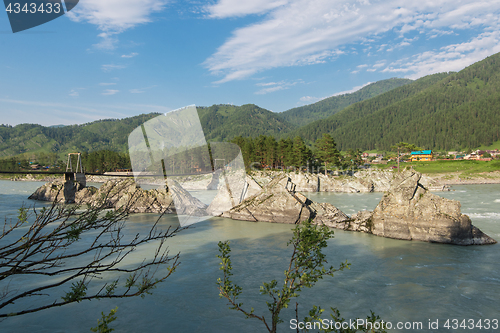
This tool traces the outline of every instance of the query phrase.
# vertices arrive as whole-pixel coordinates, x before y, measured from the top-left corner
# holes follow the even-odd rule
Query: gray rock
[[[224,212],[229,210],[238,204],[243,200],[260,192],[262,188],[255,180],[252,176],[246,175],[245,180],[241,186],[239,183],[241,179],[240,177],[236,178],[232,183],[229,179],[229,189],[226,185],[226,181],[222,180],[219,185],[217,194],[207,209],[207,214],[214,216],[220,216]],[[232,187],[234,191],[231,190]]]
[[[349,176],[332,177],[332,176],[319,175],[319,191],[330,192],[355,193],[362,193],[373,192],[374,188],[373,183],[364,179],[360,179],[355,177]]]
[[[309,219],[318,224],[334,225],[339,222],[349,220],[348,216],[343,213],[332,205],[325,203],[320,204],[314,203],[296,190],[296,186],[287,175],[281,175],[262,188],[260,192],[248,198],[228,211],[224,212],[222,216],[238,220],[283,223],[294,224]]]
[[[43,201],[51,201],[49,202],[57,201],[59,202],[64,201],[64,182],[60,181],[54,181],[56,182],[47,183],[38,188],[35,192],[28,197],[28,199]]]
[[[48,201],[52,202],[54,201],[68,203],[76,203],[76,193],[84,188],[79,182],[72,181],[68,181],[64,182],[59,180],[47,183],[38,188],[33,194],[28,197],[28,199],[43,201]]]
[[[414,170],[406,170],[395,176],[390,189],[383,197],[373,212],[358,214],[352,218],[352,223],[363,225],[371,233],[378,236],[407,240],[415,240],[462,245],[494,244],[496,241],[483,233],[471,224],[471,220],[467,215],[461,214],[461,207],[460,202],[440,197],[433,194],[420,182],[422,175]]]
[[[68,184],[60,182],[47,183],[36,190],[28,199],[48,201],[63,201],[67,203],[86,204],[98,204],[103,203],[105,207],[118,209],[125,208],[134,213],[159,213],[163,212],[197,216],[205,216],[207,206],[197,199],[193,197],[175,181],[171,180],[168,181],[168,188],[164,188],[149,190],[145,190],[138,187],[134,180],[130,179],[114,179],[106,182],[98,189],[94,187],[89,187],[83,188],[79,187],[77,182],[73,184]]]
[[[293,182],[296,186],[296,191],[303,192],[318,192],[320,188],[320,179],[316,174],[306,173],[301,172],[297,173],[292,172],[287,175],[290,177],[291,182]]]

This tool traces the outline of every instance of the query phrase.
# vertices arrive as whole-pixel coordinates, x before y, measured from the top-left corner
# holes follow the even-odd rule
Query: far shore
[[[466,175],[460,172],[436,174],[437,173],[427,174],[427,176],[434,178],[437,185],[449,185],[447,186],[456,185],[466,185],[489,184],[500,184],[500,171],[493,171],[495,172],[480,173],[476,174]]]
[[[427,176],[435,180],[434,185],[444,186],[459,185],[465,185],[500,184],[500,171],[494,171],[492,172],[470,174],[464,174],[463,172],[443,173],[423,173]],[[43,175],[33,175],[29,173],[24,174],[20,174],[16,176],[4,177],[0,178],[4,180],[21,181],[33,181],[48,182],[58,180],[60,177],[49,176],[43,177]],[[87,176],[87,182],[103,183],[112,179],[119,179],[124,177],[118,177],[111,175],[103,175],[101,176]],[[375,171],[375,169],[371,169],[371,171]]]

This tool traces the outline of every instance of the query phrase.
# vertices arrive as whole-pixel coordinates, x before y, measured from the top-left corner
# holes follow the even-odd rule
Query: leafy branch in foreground
[[[108,333],[113,331],[115,330],[107,325],[117,319],[116,315],[115,315],[118,309],[118,307],[114,308],[116,309],[112,309],[108,315],[106,315],[102,312],[101,311],[102,318],[98,320],[98,326],[90,329],[93,332],[104,333]]]
[[[145,234],[126,235],[125,230],[125,219],[129,216],[130,208],[138,198],[134,197],[124,206],[116,210],[107,210],[110,192],[95,203],[90,204],[84,209],[76,205],[63,205],[55,202],[49,207],[45,207],[40,210],[21,207],[16,223],[6,221],[0,236],[0,318],[25,314],[85,300],[142,296],[151,292],[156,285],[169,277],[180,263],[178,253],[170,257],[166,241],[183,229],[179,227],[160,230],[157,225],[163,214],[156,220]],[[125,264],[124,259],[139,246],[154,243],[155,248],[150,257],[132,264]],[[10,282],[21,276],[30,276],[37,277],[36,284],[24,284],[19,288],[10,288]],[[54,293],[63,288],[69,288],[63,297],[49,300],[51,291]],[[29,306],[17,306],[13,304],[28,297],[32,300]],[[120,281],[123,275],[127,276],[126,281]],[[165,269],[159,269],[168,265]]]
[[[324,266],[328,263],[322,250],[327,247],[327,240],[333,237],[334,232],[327,227],[313,225],[311,221],[305,221],[293,229],[293,236],[287,245],[292,246],[293,250],[288,267],[284,272],[285,278],[283,285],[279,288],[276,279],[268,283],[264,282],[260,288],[260,293],[269,296],[271,300],[266,302],[271,318],[267,320],[264,315],[255,315],[253,307],[250,310],[243,308],[243,303],[238,303],[238,298],[242,291],[241,287],[233,283],[230,279],[233,274],[230,256],[230,248],[229,241],[219,242],[219,253],[217,257],[221,259],[220,268],[223,272],[223,278],[218,278],[217,283],[220,297],[228,300],[230,308],[242,312],[248,318],[254,318],[260,320],[269,332],[273,333],[277,332],[277,324],[284,322],[280,315],[281,311],[289,306],[292,299],[297,298],[304,287],[311,288],[321,279],[326,276],[333,276],[335,272],[340,271],[351,266],[347,261],[340,264],[338,268],[331,266]],[[345,333],[360,332],[356,330],[345,329],[341,326],[338,331],[334,323],[344,321],[337,309],[333,308],[331,316],[333,320],[329,321],[333,326],[320,325],[313,328],[318,328],[325,332],[340,332]],[[314,319],[319,323],[323,323],[320,317],[324,310],[319,307],[315,306],[303,321],[311,323]],[[298,303],[296,303],[296,328],[299,333],[299,328],[304,331],[308,331],[309,326],[298,327]],[[373,323],[380,319],[373,314],[366,320]],[[361,329],[361,332],[385,332],[382,330]]]

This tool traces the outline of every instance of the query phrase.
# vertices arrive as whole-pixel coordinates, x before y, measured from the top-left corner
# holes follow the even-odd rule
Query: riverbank
[[[458,172],[441,174],[436,174],[426,175],[431,177],[435,180],[436,184],[449,186],[454,185],[482,184],[500,184],[500,171],[495,171],[491,172],[488,172],[466,175],[462,172]]]
[[[297,190],[304,192],[337,192],[346,193],[385,192],[389,187],[394,174],[398,171],[394,169],[377,169],[360,170],[354,172],[352,176],[347,175],[339,176],[305,173],[298,173],[290,172],[289,174],[294,182],[298,186]],[[444,191],[448,190],[448,186],[457,185],[482,184],[500,184],[500,170],[495,171],[467,174],[463,172],[423,173],[424,177],[424,183],[433,191]],[[211,182],[211,175],[202,175],[200,176],[192,176],[182,177],[181,182],[187,190],[202,190],[207,188]],[[28,181],[51,182],[61,178],[50,175],[39,175],[26,174],[24,175],[3,175],[3,180],[20,181]],[[277,176],[283,173],[283,171],[253,171],[249,174],[260,186],[264,186]],[[116,179],[121,179],[124,177],[101,175],[103,176],[87,176],[87,182],[92,183],[104,183],[109,180]],[[150,179],[148,183],[160,185],[162,181],[157,179]]]

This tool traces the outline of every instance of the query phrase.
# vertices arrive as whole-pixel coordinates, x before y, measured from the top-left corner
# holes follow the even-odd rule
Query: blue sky
[[[0,13],[0,124],[36,123],[44,125],[77,124],[105,118],[122,118],[150,112],[164,112],[193,104],[201,106],[224,103],[239,105],[252,103],[276,112],[311,103],[332,95],[355,90],[371,82],[394,77],[418,78],[429,74],[446,71],[458,71],[473,63],[500,51],[500,1],[455,0],[405,1],[263,0],[243,1],[239,0],[189,1],[159,0],[80,0],[78,6],[65,16],[30,30],[12,34],[6,12]]]

